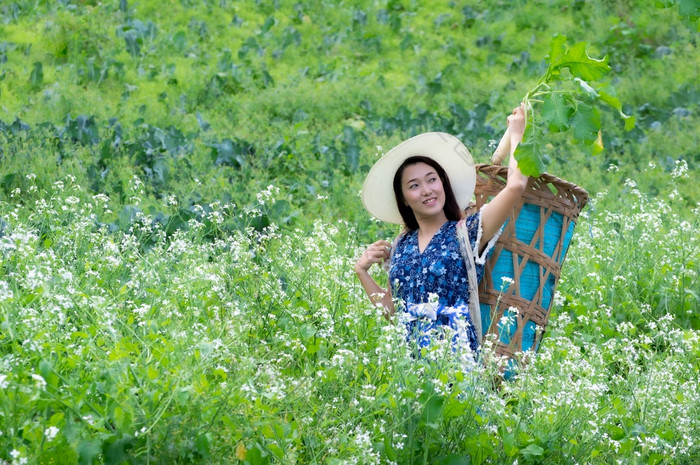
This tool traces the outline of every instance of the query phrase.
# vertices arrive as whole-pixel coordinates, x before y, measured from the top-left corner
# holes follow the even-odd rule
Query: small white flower
[[[44,433],[48,441],[51,441],[55,439],[60,430],[55,426],[50,426],[50,427],[46,429]]]
[[[671,174],[673,178],[689,178],[687,173],[688,169],[687,160],[677,160],[676,165]]]
[[[31,377],[35,380],[37,388],[43,389],[45,388],[47,384],[44,378],[40,375],[36,374],[32,374]]]
[[[13,298],[13,291],[9,288],[9,284],[5,281],[0,281],[0,302],[2,302]]]
[[[19,450],[14,449],[10,452],[10,456],[14,459],[15,459],[19,458],[21,454]]]

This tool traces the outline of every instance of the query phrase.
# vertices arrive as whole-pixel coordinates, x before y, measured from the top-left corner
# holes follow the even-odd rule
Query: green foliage
[[[592,147],[593,154],[597,154],[603,150],[601,135],[601,118],[599,110],[592,103],[604,103],[616,109],[625,123],[626,132],[634,128],[634,117],[624,114],[619,100],[606,92],[592,87],[590,81],[598,80],[609,72],[608,59],[593,59],[588,56],[585,43],[580,42],[568,49],[565,44],[567,38],[557,34],[552,41],[552,45],[548,60],[549,66],[534,88],[527,93],[523,100],[528,113],[528,126],[521,145],[516,148],[515,156],[522,172],[527,175],[537,177],[545,170],[546,164],[542,157],[545,134],[545,130],[561,132],[571,128],[574,139]],[[542,110],[538,115],[533,108],[533,102],[542,101]],[[569,70],[566,75],[562,70]]]

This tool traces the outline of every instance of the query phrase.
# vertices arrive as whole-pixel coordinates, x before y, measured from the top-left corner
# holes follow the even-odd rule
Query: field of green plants
[[[325,0],[2,0],[0,10],[0,464],[159,464],[163,463],[270,464],[700,464],[700,189],[696,178],[700,159],[700,5],[697,0],[517,0],[513,1]],[[559,124],[540,125],[538,156],[548,172],[586,188],[591,198],[578,221],[539,354],[510,381],[499,382],[497,360],[467,367],[443,344],[415,359],[400,326],[387,323],[367,299],[352,269],[366,243],[396,237],[397,229],[369,218],[357,196],[369,167],[385,151],[409,136],[432,130],[454,133],[469,147],[477,163],[487,163],[506,125],[505,118],[551,65],[556,40],[570,49],[583,41],[590,56],[610,66],[596,83],[572,81],[587,99],[604,95],[608,105],[566,107]],[[626,129],[620,113],[635,120]]]

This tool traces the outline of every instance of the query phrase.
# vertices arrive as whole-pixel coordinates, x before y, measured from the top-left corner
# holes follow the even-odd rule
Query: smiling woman
[[[366,178],[362,195],[365,208],[378,219],[404,225],[405,230],[392,244],[382,239],[368,246],[355,265],[355,271],[372,303],[383,306],[387,318],[391,318],[397,305],[407,328],[409,340],[415,340],[419,347],[429,347],[432,337],[442,338],[445,325],[453,329],[452,346],[466,348],[474,355],[481,341],[481,324],[478,309],[477,285],[483,274],[486,257],[497,238],[503,224],[526,186],[527,178],[520,172],[512,155],[523,134],[525,126],[524,108],[518,107],[508,119],[511,141],[511,156],[507,186],[486,206],[476,213],[465,218],[464,211],[472,197],[476,177],[473,161],[466,147],[455,137],[441,133],[427,133],[411,138],[390,151],[375,164]],[[368,274],[371,266],[389,259],[389,284],[385,290]]]

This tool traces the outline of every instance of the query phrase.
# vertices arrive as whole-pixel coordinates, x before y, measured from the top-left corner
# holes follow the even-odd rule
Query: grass
[[[681,200],[650,201],[633,188],[620,199],[626,208],[613,214],[601,209],[610,200],[601,194],[580,224],[548,331],[538,355],[514,381],[493,387],[499,367],[487,364],[468,370],[439,345],[421,361],[412,358],[399,326],[388,325],[366,301],[352,275],[351,259],[357,252],[357,231],[347,223],[316,222],[311,229],[282,231],[274,224],[258,232],[250,227],[231,234],[216,229],[233,216],[245,223],[271,209],[284,192],[271,189],[260,192],[257,210],[215,204],[206,215],[207,221],[190,219],[189,228],[168,237],[152,216],[138,217],[127,232],[112,233],[94,221],[109,202],[106,197],[92,197],[69,178],[56,183],[33,202],[2,203],[3,239],[3,442],[24,457],[66,463],[99,459],[109,463],[208,460],[224,463],[244,457],[250,463],[287,462],[310,463],[422,463],[423,458],[453,460],[467,453],[473,462],[604,462],[622,459],[690,464],[697,455],[697,358],[700,340],[691,325],[697,317],[698,247],[692,226],[677,213],[683,209]],[[662,262],[638,244],[667,244]],[[143,185],[132,181],[130,194],[138,197]],[[61,432],[49,441],[51,426]]]

